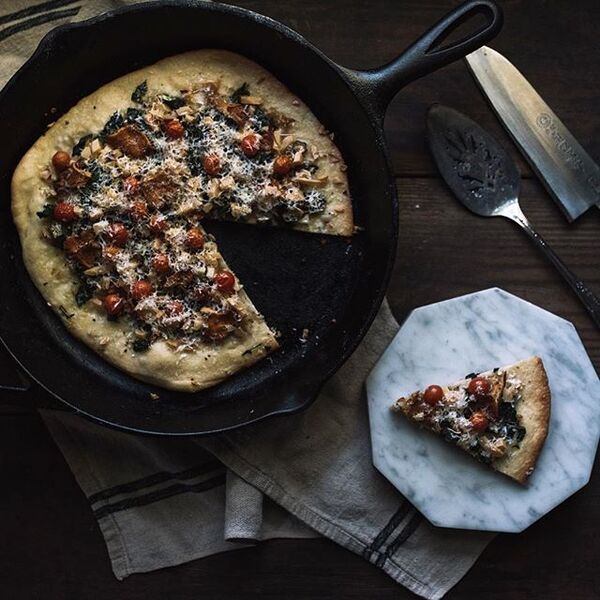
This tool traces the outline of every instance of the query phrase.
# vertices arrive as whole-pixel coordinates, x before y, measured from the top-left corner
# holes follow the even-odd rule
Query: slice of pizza
[[[191,392],[219,383],[237,371],[252,364],[277,348],[277,340],[223,259],[215,241],[202,227],[202,219],[220,219],[293,228],[309,232],[345,236],[353,234],[352,208],[343,158],[328,134],[307,106],[263,68],[239,55],[219,50],[202,50],[174,56],[109,83],[87,97],[56,121],[23,157],[12,180],[12,212],[21,240],[25,265],[39,290],[73,333],[109,361],[137,378],[168,388]]]
[[[401,413],[412,422],[437,434],[485,464],[523,484],[533,471],[547,435],[550,412],[550,393],[546,373],[540,357],[532,357],[513,365],[478,374],[472,373],[463,380],[447,386],[431,385],[423,391],[418,391],[397,400],[391,408],[396,412]]]

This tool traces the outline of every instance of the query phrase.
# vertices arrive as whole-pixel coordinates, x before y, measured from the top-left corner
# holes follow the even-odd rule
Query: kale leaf
[[[202,160],[204,153],[202,146],[206,132],[206,128],[199,118],[194,121],[186,125],[185,135],[188,142],[188,148],[187,159],[188,167],[192,175],[196,176],[200,174],[202,170]]]
[[[137,86],[131,96],[131,100],[139,104],[143,103],[143,102],[148,90],[147,81],[145,80]]]
[[[92,297],[93,293],[91,287],[85,282],[81,283],[75,295],[76,304],[80,307],[87,303]]]
[[[125,115],[125,122],[129,124],[134,124],[141,130],[147,133],[152,133],[152,130],[144,118],[144,111],[140,109],[136,108],[128,108]]]
[[[134,341],[132,345],[133,350],[136,352],[142,352],[147,351],[150,347],[151,343],[149,339],[145,338],[146,339],[139,339]]]
[[[275,129],[274,124],[271,118],[261,109],[257,105],[254,108],[254,113],[252,116],[252,120],[256,125],[259,130],[270,129]]]
[[[72,150],[72,156],[76,156],[80,155],[83,149],[88,142],[94,137],[91,133],[86,135],[82,136],[79,140],[74,146]]]
[[[526,433],[526,428],[520,425],[519,426],[515,403],[513,402],[502,402],[499,406],[499,421],[498,432],[501,436],[511,440],[515,440],[517,443],[522,441]]]
[[[175,110],[185,105],[185,100],[180,96],[161,95],[160,99],[164,104],[172,110]]]
[[[230,100],[235,103],[239,103],[242,96],[246,96],[250,95],[249,90],[248,84],[245,82],[233,92],[230,97]]]
[[[99,137],[103,140],[123,126],[124,122],[123,116],[116,110],[111,116],[104,126],[99,135]]]
[[[41,211],[36,212],[37,215],[40,219],[45,218],[49,218],[53,215],[54,205],[49,203],[46,203]]]

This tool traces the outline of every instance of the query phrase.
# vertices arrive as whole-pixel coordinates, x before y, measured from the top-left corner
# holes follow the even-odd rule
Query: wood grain
[[[512,60],[592,156],[600,160],[600,114],[595,105],[594,84],[588,73],[600,73],[600,55],[597,38],[597,24],[600,20],[600,3],[589,0],[579,0],[576,10],[568,0],[499,0],[505,14],[505,28],[491,45]],[[248,0],[234,3],[279,19],[312,41],[332,59],[342,65],[354,68],[376,67],[392,59],[446,13],[459,3],[454,0],[371,0],[367,2],[352,0],[307,0],[287,2],[276,0]],[[424,117],[428,106],[435,102],[449,105],[465,113],[491,131],[501,142],[512,150],[524,173],[530,173],[478,90],[462,60],[414,83],[398,94],[390,106],[386,121],[386,133],[396,175],[436,175],[425,147]]]
[[[369,563],[326,541],[272,541],[247,550],[228,553],[117,582],[111,572],[102,537],[80,489],[35,412],[35,404],[51,402],[46,394],[36,388],[27,394],[0,391],[0,466],[4,482],[0,503],[0,530],[4,539],[0,549],[0,590],[3,597],[14,599],[161,599],[165,598],[258,599],[397,599],[414,597]],[[413,307],[496,285],[574,322],[596,368],[600,367],[600,334],[571,292],[523,234],[507,220],[476,218],[459,205],[436,175],[424,142],[424,115],[431,102],[442,102],[464,111],[494,133],[513,153],[525,178],[521,199],[524,211],[561,256],[599,294],[600,211],[592,210],[570,228],[518,155],[473,83],[464,65],[459,62],[407,87],[390,105],[385,126],[400,196],[400,244],[388,296],[395,314],[401,321]],[[489,600],[587,600],[600,597],[600,572],[596,566],[600,551],[600,482],[597,463],[589,485],[520,535],[498,535],[465,578],[446,596],[451,600],[482,598]],[[600,120],[594,74],[600,72],[600,55],[596,31],[600,16],[600,2],[580,0],[575,8],[569,0],[512,0],[502,2],[506,16],[506,27],[493,46],[515,62],[593,156],[600,158]],[[343,65],[365,69],[388,61],[457,2],[449,0],[292,0],[246,0],[235,3],[265,13],[292,26]],[[12,378],[10,358],[0,349],[0,375]]]

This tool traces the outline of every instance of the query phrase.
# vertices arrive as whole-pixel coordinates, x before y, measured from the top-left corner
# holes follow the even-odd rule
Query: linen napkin
[[[369,332],[352,357],[326,385],[318,400],[305,413],[272,420],[225,435],[194,440],[142,437],[103,428],[69,412],[41,410],[43,418],[87,498],[104,537],[115,575],[121,579],[132,573],[150,571],[273,537],[311,537],[322,534],[375,564],[400,583],[425,598],[439,599],[464,575],[491,538],[490,534],[433,528],[373,467],[371,461],[368,418],[362,382],[397,330],[397,324],[385,303]],[[84,18],[132,2],[118,1],[55,0],[32,5],[24,0],[5,0],[0,7],[0,81],[2,85],[33,51],[42,35],[55,25]]]

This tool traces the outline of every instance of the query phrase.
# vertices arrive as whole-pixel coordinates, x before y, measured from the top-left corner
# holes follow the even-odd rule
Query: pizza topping
[[[488,425],[488,419],[483,412],[479,411],[480,412],[475,412],[471,415],[469,419],[472,427],[474,431],[480,432],[485,430]]]
[[[155,208],[161,207],[174,201],[177,194],[177,184],[168,174],[161,170],[143,180],[140,186],[140,192],[146,201]]]
[[[203,168],[207,175],[211,177],[215,176],[219,173],[221,169],[221,165],[219,157],[215,155],[209,155],[205,156],[202,162]]]
[[[203,233],[197,228],[192,228],[187,232],[186,237],[186,242],[189,247],[196,249],[202,249],[205,243],[205,239]]]
[[[140,221],[147,217],[148,211],[146,204],[143,202],[137,201],[132,204],[129,213],[134,221]]]
[[[209,314],[206,323],[204,331],[204,336],[209,339],[215,341],[220,341],[229,335],[235,328],[236,322],[239,318],[239,316],[234,310],[228,310],[224,312],[214,312]]]
[[[414,421],[418,422],[440,434],[447,440],[466,450],[483,462],[490,462],[506,454],[512,447],[516,447],[524,437],[526,431],[519,423],[519,418],[516,411],[516,405],[520,399],[521,382],[515,379],[507,380],[505,371],[497,370],[482,375],[470,374],[463,383],[445,388],[435,385],[430,386],[423,392],[416,392],[405,398],[399,399],[394,406],[395,410],[401,410]]]
[[[153,152],[154,148],[147,136],[134,125],[129,124],[120,128],[114,133],[107,136],[106,141],[113,148],[118,149],[128,156],[134,158],[141,158]]]
[[[124,180],[123,185],[123,189],[126,194],[134,195],[138,191],[140,183],[136,176],[129,176]]]
[[[99,245],[95,242],[95,237],[92,231],[88,230],[78,235],[73,235],[66,237],[63,243],[63,248],[67,254],[73,258],[77,263],[86,269],[88,269],[94,266],[98,257],[100,249]]]
[[[67,152],[61,151],[57,151],[52,158],[52,164],[57,172],[61,172],[70,166],[71,161],[71,157]]]
[[[185,309],[184,303],[178,300],[174,300],[168,303],[167,309],[170,315],[178,315],[182,314]]]
[[[77,189],[82,188],[88,184],[91,178],[91,173],[80,168],[75,162],[61,171],[58,178],[55,182],[55,188],[59,193],[67,191],[71,189]]]
[[[117,293],[112,293],[105,296],[103,301],[103,305],[106,312],[110,317],[116,317],[120,315],[124,312],[125,308],[125,299]]]
[[[139,280],[133,284],[131,291],[131,296],[133,300],[138,301],[150,295],[153,291],[153,287],[151,283],[147,280]]]
[[[262,104],[263,101],[261,97],[257,96],[245,95],[241,96],[240,97],[240,102],[243,104],[249,105],[253,105],[257,106]]]
[[[133,92],[131,97],[132,101],[138,103],[142,103],[144,98],[146,95],[148,90],[147,81],[144,81],[138,85]]]
[[[217,273],[215,277],[215,281],[218,289],[225,292],[229,292],[232,291],[235,285],[235,277],[231,272],[227,271],[222,271]]]
[[[152,233],[159,234],[165,231],[168,226],[168,223],[165,217],[161,215],[152,215],[149,220],[148,226]]]
[[[470,381],[467,389],[469,393],[479,400],[486,398],[489,394],[491,389],[490,382],[484,377],[479,376],[474,378]]]
[[[156,273],[160,274],[164,274],[170,272],[170,264],[168,256],[164,254],[160,254],[155,256],[152,260],[152,267]]]
[[[444,396],[443,390],[440,386],[436,385],[431,385],[424,390],[423,398],[424,402],[430,405],[434,405],[443,400]]]
[[[106,234],[109,241],[116,246],[124,246],[129,238],[129,234],[127,229],[123,223],[116,222],[109,225],[106,230]]]
[[[63,222],[69,222],[74,221],[77,217],[74,206],[67,202],[58,202],[54,205],[53,212],[53,216],[55,220]]]
[[[293,166],[293,162],[292,158],[286,155],[280,155],[274,160],[273,165],[273,170],[274,174],[279,175],[285,175],[289,173]]]
[[[225,269],[215,244],[199,224],[204,216],[263,223],[305,223],[313,216],[327,211],[330,199],[322,188],[326,180],[319,170],[319,152],[292,132],[293,120],[267,108],[269,100],[253,94],[246,83],[228,96],[215,81],[200,81],[178,94],[153,93],[143,81],[132,91],[132,107],[113,113],[100,132],[83,136],[69,153],[60,151],[52,156],[52,169],[47,169],[47,178],[55,190],[38,214],[44,221],[44,237],[64,250],[70,265],[80,279],[76,302],[96,301],[111,319],[122,318],[143,335],[131,337],[132,348],[147,350],[160,338],[177,348],[193,348],[196,343],[220,343],[231,335],[243,334],[246,316],[240,305],[235,276]]]
[[[239,127],[243,127],[247,122],[249,117],[244,108],[244,107],[238,104],[231,104],[226,107],[227,114]]]
[[[102,254],[103,258],[112,263],[114,263],[122,249],[116,246],[109,245],[103,247]]]
[[[243,137],[240,142],[240,146],[244,154],[248,157],[253,157],[257,155],[260,149],[260,137],[256,134],[252,133]]]
[[[183,137],[185,133],[185,130],[182,124],[176,119],[167,120],[165,124],[165,132],[168,137],[174,139],[178,139]]]

